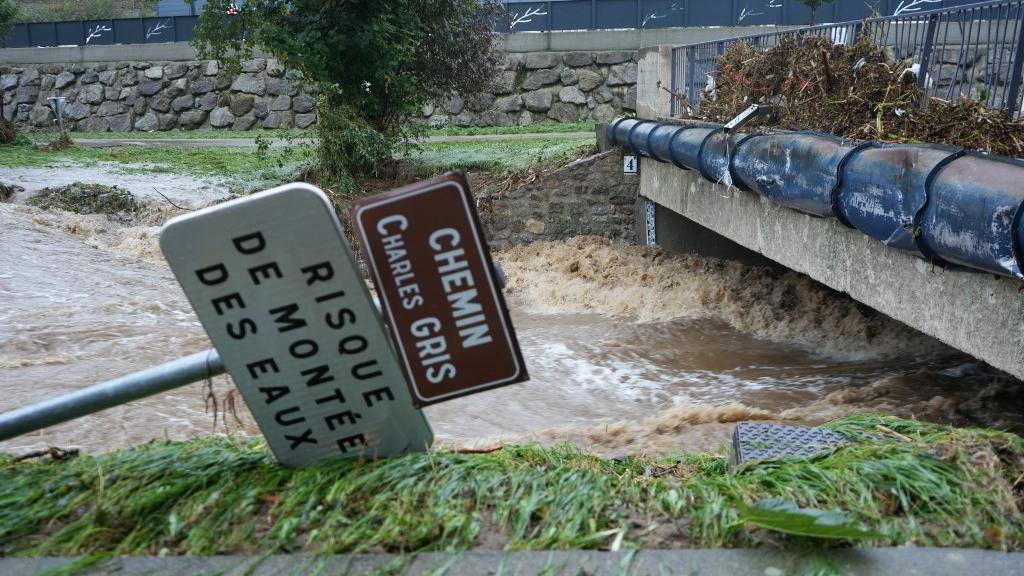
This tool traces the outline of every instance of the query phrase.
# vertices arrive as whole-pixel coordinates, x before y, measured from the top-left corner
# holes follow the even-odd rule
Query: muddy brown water
[[[695,257],[668,257],[655,249],[614,245],[593,237],[519,247],[499,254],[510,280],[508,294],[518,334],[532,378],[530,382],[440,404],[426,410],[440,445],[481,446],[507,441],[575,442],[605,455],[722,448],[735,421],[753,419],[812,424],[856,412],[877,411],[953,423],[1024,430],[1023,384],[796,274],[783,274]],[[157,211],[139,226],[125,226],[101,217],[42,211],[15,203],[0,205],[0,411],[10,410],[210,347],[209,342],[156,247],[157,224],[173,212]],[[212,433],[259,433],[243,406],[238,406],[239,423],[231,417],[214,422],[201,383],[192,385],[1,443],[0,451],[19,453],[54,445],[99,452],[157,439],[177,439]],[[220,409],[232,386],[225,375],[211,383]]]

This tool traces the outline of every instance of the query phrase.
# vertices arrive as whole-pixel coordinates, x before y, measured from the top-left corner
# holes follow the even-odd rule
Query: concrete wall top
[[[704,28],[674,28],[643,30],[628,30],[529,32],[500,35],[498,46],[506,52],[546,52],[632,50],[662,44],[689,44],[772,31],[777,27],[708,27]],[[188,61],[197,59],[195,49],[186,42],[173,43],[0,49],[0,65],[59,63],[88,63],[134,61]]]
[[[173,43],[117,45],[76,46],[29,48],[18,48],[0,49],[0,65],[41,64],[60,63],[65,64],[134,61],[188,61],[196,59],[196,50],[186,42]]]
[[[634,50],[661,44],[683,45],[796,28],[795,26],[728,26],[726,27],[704,27],[579,31],[526,32],[502,35],[501,46],[505,51],[512,52]]]

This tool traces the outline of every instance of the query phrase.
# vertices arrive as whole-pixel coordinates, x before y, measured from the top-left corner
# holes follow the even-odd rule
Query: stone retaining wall
[[[636,243],[635,213],[638,196],[639,180],[636,175],[623,175],[623,159],[621,150],[613,149],[575,162],[559,169],[543,175],[525,186],[502,193],[476,192],[481,219],[491,247],[495,249],[542,240],[558,240],[580,235],[594,235],[628,243]]]
[[[0,66],[0,90],[3,94],[5,117],[22,126],[40,128],[53,126],[53,115],[46,101],[51,95],[68,97],[65,115],[70,129],[80,131],[147,131],[181,129],[243,129],[309,127],[316,121],[313,87],[303,85],[298,75],[281,67],[275,59],[261,59],[243,62],[243,72],[230,78],[215,61],[173,62],[126,62],[110,64],[81,65],[41,64],[16,68]]]
[[[0,85],[6,118],[23,127],[37,129],[53,127],[53,115],[47,103],[48,96],[67,96],[66,120],[70,130],[91,132],[214,129],[308,128],[315,123],[315,86],[303,84],[298,73],[283,68],[275,59],[259,58],[244,62],[241,74],[228,76],[217,61],[163,62],[132,62],[85,64],[40,64],[15,67],[0,65]],[[548,119],[563,122],[586,120],[608,121],[625,110],[635,110],[637,65],[635,51],[508,54],[506,65],[485,93],[469,98],[454,95],[424,107],[422,121],[434,126],[500,126],[523,125]]]
[[[424,107],[423,119],[432,126],[502,126],[525,125],[544,120],[571,122],[590,120],[606,122],[636,107],[637,51],[605,51],[601,52],[549,52],[508,54],[503,70],[491,84],[487,92],[467,100],[457,95]]]

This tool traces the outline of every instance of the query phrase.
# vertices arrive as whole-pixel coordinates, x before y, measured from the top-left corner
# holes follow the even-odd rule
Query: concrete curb
[[[207,574],[266,576],[288,574],[363,574],[374,571],[390,574],[424,575],[428,574],[467,575],[484,574],[529,575],[542,573],[551,575],[674,574],[713,576],[780,576],[790,574],[824,574],[930,576],[973,574],[998,575],[1024,574],[1024,554],[953,548],[878,548],[874,549],[824,549],[793,552],[770,550],[649,550],[623,552],[575,551],[426,553],[405,555],[379,554],[361,554],[326,556],[298,555],[276,555],[259,558],[239,556],[193,557],[138,557],[118,558],[88,566],[75,573],[98,574],[179,576]],[[30,576],[61,568],[67,571],[76,560],[72,558],[0,559],[0,573],[9,576]]]

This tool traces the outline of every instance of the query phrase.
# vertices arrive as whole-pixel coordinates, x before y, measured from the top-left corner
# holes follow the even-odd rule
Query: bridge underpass
[[[930,336],[1020,378],[1024,378],[1024,294],[1020,280],[978,271],[943,269],[906,252],[889,247],[855,229],[847,228],[835,219],[813,217],[773,202],[753,192],[710,182],[697,172],[642,156],[639,169],[640,195],[656,204],[657,222],[671,224],[671,230],[656,230],[657,240],[668,248],[720,257],[734,256],[749,263],[757,263],[759,258],[736,248],[735,244],[785,267],[804,274]],[[666,121],[670,115],[669,95],[661,86],[671,86],[671,60],[669,46],[659,46],[642,51],[639,65],[637,118]]]

